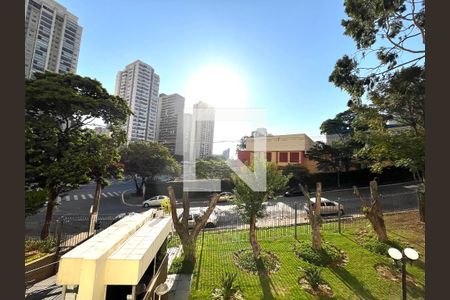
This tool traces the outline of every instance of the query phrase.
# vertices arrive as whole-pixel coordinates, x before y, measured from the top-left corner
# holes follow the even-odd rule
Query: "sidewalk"
[[[188,300],[191,288],[191,285],[193,274],[169,274],[167,278],[166,283],[171,287],[168,293],[168,300]]]
[[[30,287],[26,289],[25,296],[26,300],[62,300],[62,286],[56,285],[56,275],[53,276],[46,279],[36,283]]]
[[[170,288],[168,295],[168,300],[187,300],[189,297],[191,287],[192,277],[193,274],[168,274],[166,281],[166,283]],[[168,266],[169,270],[174,258],[181,255],[181,247],[174,247],[168,249],[169,257]]]

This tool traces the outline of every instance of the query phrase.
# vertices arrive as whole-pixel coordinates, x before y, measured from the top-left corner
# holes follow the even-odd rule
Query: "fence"
[[[310,233],[311,230],[306,210],[306,199],[297,197],[295,198],[284,198],[283,201],[269,201],[266,205],[266,211],[265,216],[257,220],[257,236],[258,240],[262,240],[289,236],[294,237],[301,234]],[[359,198],[352,196],[335,197],[332,192],[322,193],[322,197],[337,202],[330,205],[322,208],[322,232],[342,232],[356,221],[364,218],[363,209],[363,205],[369,205],[369,203],[363,203]],[[210,238],[214,237],[225,242],[237,242],[248,241],[248,237],[249,225],[241,219],[238,213],[232,205],[218,205],[215,210],[217,218],[217,222],[213,228],[205,228],[204,231],[210,233]],[[417,193],[413,190],[409,191],[384,195],[380,193],[380,200],[382,207],[384,213],[390,213],[418,209],[418,204]],[[366,196],[362,190],[364,198],[369,199],[366,190]],[[178,238],[175,233],[174,237],[177,241]],[[344,213],[338,213],[341,209]],[[352,195],[351,190],[348,194]]]
[[[49,237],[56,239],[56,252],[32,263],[26,266],[25,271],[25,282],[36,282],[44,279],[56,274],[60,256],[81,243],[90,238],[88,232],[90,219],[89,215],[73,215],[56,218],[51,224]],[[32,240],[41,239],[38,235],[34,234],[34,235],[29,232],[38,233],[43,224],[44,223],[33,222],[29,222],[25,224],[27,229],[25,239],[28,240]],[[98,225],[96,232],[97,233],[103,230],[111,225],[115,219],[116,215],[102,215],[97,218]]]

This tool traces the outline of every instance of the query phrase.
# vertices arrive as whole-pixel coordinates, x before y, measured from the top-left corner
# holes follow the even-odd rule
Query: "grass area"
[[[266,278],[261,278],[257,275],[252,275],[237,268],[232,259],[233,253],[238,250],[250,247],[246,239],[237,238],[236,235],[247,236],[247,232],[225,232],[219,233],[205,232],[202,260],[199,251],[192,284],[191,299],[209,299],[213,289],[220,286],[221,275],[225,272],[234,272],[238,274],[237,283],[242,289],[245,299],[318,299],[302,289],[298,283],[298,278],[304,274],[298,268],[310,265],[296,256],[293,251],[294,239],[294,228],[261,229],[258,234],[262,239],[260,243],[263,249],[272,252],[277,255],[281,262],[281,268],[275,273]],[[346,252],[348,256],[348,261],[344,266],[336,267],[324,267],[322,273],[325,280],[331,287],[334,293],[333,299],[401,299],[401,283],[383,278],[375,271],[375,265],[379,263],[392,264],[392,260],[386,256],[371,252],[360,245],[355,237],[357,232],[370,226],[364,219],[350,224],[345,224],[342,234],[338,234],[332,224],[324,224],[323,236],[324,240],[338,247]],[[410,223],[415,222],[411,213],[400,218],[398,214],[386,216],[386,222],[389,235],[424,247],[424,238],[414,236],[425,233],[416,230]],[[422,256],[422,260],[412,265],[407,264],[407,272],[415,279],[416,286],[408,286],[408,299],[424,299],[425,289],[424,250],[413,245]],[[298,240],[307,240],[311,237],[306,230],[299,230]],[[200,252],[201,242],[201,235],[197,244]],[[196,272],[200,263],[200,273]],[[264,231],[271,230],[270,234]],[[198,279],[198,290],[196,288]]]
[[[28,255],[25,256],[25,265],[31,262],[47,255],[49,254],[47,253],[35,252],[37,253],[35,253]]]

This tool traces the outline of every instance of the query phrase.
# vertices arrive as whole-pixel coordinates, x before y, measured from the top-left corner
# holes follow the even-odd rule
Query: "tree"
[[[250,225],[249,236],[250,243],[253,251],[254,260],[259,261],[261,248],[256,237],[256,224],[257,218],[262,218],[265,214],[265,207],[264,202],[266,202],[269,196],[271,197],[275,197],[276,193],[284,190],[289,180],[289,176],[284,176],[274,163],[267,163],[266,174],[266,191],[261,192],[252,190],[241,178],[233,174],[232,178],[235,185],[234,193],[236,198],[235,198],[234,203],[242,220]],[[254,169],[251,166],[250,169]]]
[[[328,145],[320,141],[314,143],[314,144],[305,154],[308,158],[317,162],[317,166],[319,170],[326,171],[332,171],[337,173],[337,186],[340,187],[340,173],[343,171],[348,171],[352,162],[354,147],[351,141],[340,140],[342,141],[335,141],[332,145]]]
[[[31,190],[25,191],[25,217],[36,214],[40,209],[44,207],[46,202],[47,202],[48,197],[48,193],[46,190],[40,189],[42,190]]]
[[[373,228],[377,235],[379,242],[387,242],[388,238],[382,210],[378,192],[377,187],[377,182],[374,180],[370,182],[371,200],[369,205],[363,198],[361,194],[356,186],[354,186],[354,194],[362,201],[363,205],[363,212],[366,217],[370,222]]]
[[[369,129],[365,131],[355,131],[355,139],[366,145],[357,152],[358,157],[366,162],[373,172],[380,172],[386,167],[392,166],[403,167],[409,169],[422,186],[418,191],[418,196],[421,204],[419,208],[421,218],[424,222],[425,196],[425,119],[425,74],[423,67],[412,67],[395,72],[388,83],[379,84],[369,95],[372,105],[358,105],[353,108],[357,116],[354,121],[357,126],[364,125]],[[397,130],[388,129],[386,125],[388,120],[395,120],[399,127]]]
[[[328,80],[348,92],[352,97],[352,102],[358,104],[364,93],[371,90],[380,83],[389,81],[393,72],[402,67],[408,67],[423,63],[425,56],[425,6],[424,1],[410,0],[344,0],[345,11],[349,18],[341,23],[345,30],[344,33],[352,38],[355,42],[358,50],[352,57],[345,55],[338,60]],[[371,66],[363,64],[373,61],[373,56],[378,60],[378,64]]]
[[[352,122],[355,117],[354,112],[349,109],[345,111],[338,114],[332,119],[328,119],[321,124],[320,129],[322,134],[334,135],[338,135],[340,139],[345,138],[353,134]]]
[[[35,78],[25,82],[25,118],[26,176],[25,185],[28,190],[44,189],[48,191],[48,200],[45,221],[41,233],[41,238],[45,239],[48,235],[54,207],[59,194],[76,188],[81,184],[89,181],[87,160],[87,156],[84,150],[87,140],[84,134],[86,130],[85,126],[97,118],[101,119],[108,124],[122,124],[130,113],[127,103],[121,98],[109,95],[99,82],[93,79],[72,74],[58,74],[47,72],[35,74]]]
[[[134,180],[136,188],[136,195],[143,196],[143,186],[148,178],[153,183],[155,176],[163,174],[179,174],[180,166],[170,153],[166,147],[156,142],[135,141],[137,142],[130,142],[126,148],[122,149],[121,160],[125,167],[125,173],[132,176]],[[137,177],[141,177],[141,181],[139,184]]]
[[[293,189],[298,187],[300,183],[306,184],[304,183],[310,180],[310,173],[308,169],[306,167],[299,165],[289,164],[283,168],[282,173],[283,175],[288,176],[289,176],[289,181],[288,183],[289,187]]]
[[[240,150],[245,150],[246,148],[246,141],[249,137],[248,136],[243,136],[240,140],[238,145],[237,143],[237,149]]]
[[[200,159],[196,161],[196,177],[200,179],[227,179],[231,178],[231,169],[224,160],[217,160],[213,159],[205,160]]]
[[[306,198],[308,205],[308,217],[312,230],[312,248],[316,251],[320,251],[322,248],[322,244],[321,229],[322,219],[320,209],[321,211],[321,195],[322,187],[319,181],[316,185],[316,190],[315,205],[313,209],[310,196],[307,188],[300,184],[299,186]]]
[[[425,44],[425,2],[413,0],[346,0],[344,6],[349,19],[341,21],[346,34],[354,39],[358,50],[353,57],[345,55],[337,61],[334,69],[328,80],[348,92],[351,98],[348,104],[356,114],[356,123],[366,123],[369,128],[366,133],[354,135],[366,144],[358,156],[370,162],[372,170],[382,170],[385,166],[393,164],[408,167],[424,185],[424,120]],[[407,131],[394,132],[385,130],[386,120],[393,120],[411,127],[414,135]],[[424,186],[417,194],[424,206],[425,195],[421,191],[425,190]],[[413,137],[414,146],[399,143]],[[372,55],[375,55],[378,61],[377,65],[370,65]],[[362,99],[364,94],[373,104],[363,104]],[[383,158],[381,153],[390,155]]]
[[[109,179],[113,178],[118,179],[122,178],[123,169],[120,163],[120,154],[119,147],[126,142],[126,134],[124,130],[118,127],[112,128],[112,132],[111,136],[104,134],[100,135],[91,130],[86,132],[88,140],[86,147],[86,152],[88,156],[89,177],[95,181],[96,187],[91,214],[89,232],[91,235],[94,231],[94,224],[96,223],[100,202],[101,193],[103,188],[110,184]]]
[[[206,223],[210,215],[213,211],[219,198],[219,194],[214,194],[211,198],[206,212],[197,220],[196,219],[194,227],[190,232],[188,224],[190,204],[189,203],[188,192],[183,192],[183,210],[181,220],[178,215],[176,209],[177,200],[172,186],[168,186],[168,191],[170,202],[171,215],[175,230],[179,236],[183,249],[183,267],[191,272],[195,266],[196,258],[196,243],[198,235]]]

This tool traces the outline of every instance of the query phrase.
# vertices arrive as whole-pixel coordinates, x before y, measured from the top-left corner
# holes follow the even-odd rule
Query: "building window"
[[[269,162],[273,161],[271,160],[272,156],[272,153],[271,152],[267,152],[266,155],[266,160]]]
[[[290,155],[290,162],[293,162],[298,163],[299,161],[299,153],[297,152],[291,152]]]
[[[279,155],[279,161],[282,162],[288,162],[288,153],[286,152],[280,152]]]

